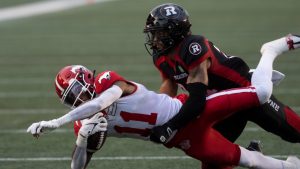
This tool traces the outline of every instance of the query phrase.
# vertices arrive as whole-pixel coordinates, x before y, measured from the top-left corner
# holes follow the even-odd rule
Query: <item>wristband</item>
[[[76,145],[79,147],[87,147],[87,137],[82,136],[79,132],[76,142]]]

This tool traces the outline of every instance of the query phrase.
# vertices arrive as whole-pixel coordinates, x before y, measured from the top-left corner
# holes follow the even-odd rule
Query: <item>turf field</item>
[[[25,133],[25,129],[34,121],[54,118],[68,112],[56,97],[54,89],[54,77],[59,70],[66,65],[75,64],[82,64],[99,72],[108,69],[117,71],[128,79],[140,82],[153,90],[158,90],[160,83],[159,74],[152,64],[152,60],[144,48],[144,36],[142,32],[145,20],[151,8],[166,1],[154,0],[150,1],[142,0],[117,0],[108,2],[81,7],[66,11],[10,21],[0,22],[0,169],[37,169],[70,168],[70,157],[75,139],[70,125],[37,140]],[[227,54],[241,56],[253,67],[257,64],[260,56],[259,51],[260,47],[264,42],[278,38],[290,32],[300,33],[299,0],[254,0],[250,1],[230,0],[223,1],[213,0],[177,0],[173,1],[184,6],[190,13],[194,33],[204,35],[212,41]],[[185,157],[181,151],[166,149],[162,146],[138,140],[109,138],[101,152],[96,153],[96,158],[90,165],[90,169],[102,168],[119,169],[155,169],[159,168],[170,169],[186,169],[199,168],[200,165],[198,161]],[[299,65],[300,61],[300,51],[295,51],[278,58],[275,64],[276,69],[284,72],[287,76],[280,86],[276,87],[274,93],[282,100],[300,113]],[[284,159],[287,155],[292,154],[300,156],[300,149],[299,144],[292,144],[282,141],[277,137],[269,134],[250,122],[248,127],[237,142],[245,147],[251,139],[259,139],[263,141],[265,154],[273,155]],[[0,1],[0,8],[33,1],[18,0]]]

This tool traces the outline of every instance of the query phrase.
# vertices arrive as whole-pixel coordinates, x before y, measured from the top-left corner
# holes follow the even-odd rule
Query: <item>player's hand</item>
[[[92,118],[84,120],[82,124],[82,126],[79,131],[79,134],[85,137],[87,137],[99,131],[105,131],[107,130],[107,126],[108,124],[106,119],[103,114],[104,113],[96,113]]]
[[[90,135],[92,135],[97,132],[102,132],[107,131],[107,126],[108,124],[106,119],[103,114],[104,113],[96,113],[92,118],[84,120],[82,124],[82,127],[80,128],[76,142],[76,145],[80,147],[86,147],[87,145],[87,140]]]
[[[161,126],[157,126],[153,128],[152,128],[150,136],[150,140],[156,143],[160,143],[165,144],[169,142],[175,135],[177,131],[172,128],[170,124],[167,123]]]
[[[55,119],[53,120],[47,121],[43,121],[37,122],[32,124],[28,127],[27,132],[32,134],[35,137],[39,137],[42,133],[46,133],[51,131],[59,127],[60,127],[57,121]]]

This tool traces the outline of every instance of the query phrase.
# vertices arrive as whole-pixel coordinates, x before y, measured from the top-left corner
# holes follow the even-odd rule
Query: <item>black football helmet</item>
[[[146,49],[150,55],[155,56],[159,56],[166,53],[182,40],[183,38],[187,36],[190,31],[191,25],[189,21],[189,15],[187,11],[179,5],[171,3],[168,3],[157,6],[152,10],[148,16],[144,30],[144,32],[146,35],[146,40],[145,45]],[[161,43],[161,47],[158,47],[157,43]],[[149,51],[152,50],[152,52]]]

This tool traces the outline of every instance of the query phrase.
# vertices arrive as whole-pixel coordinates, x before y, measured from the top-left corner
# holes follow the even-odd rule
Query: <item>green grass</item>
[[[0,125],[0,158],[55,157],[70,157],[75,138],[71,132],[63,133],[55,132],[36,140],[28,134],[11,132],[20,129],[24,130],[34,121],[54,118],[68,111],[56,97],[53,84],[56,73],[65,65],[76,64],[82,64],[98,72],[109,69],[117,71],[128,79],[143,83],[152,90],[158,90],[160,83],[159,73],[152,64],[152,60],[144,48],[144,36],[142,32],[147,15],[151,8],[163,2],[156,0],[152,1],[140,0],[121,0],[77,8],[67,11],[4,22],[0,22]],[[290,32],[300,33],[299,10],[300,0],[268,0],[264,1],[258,0],[247,1],[233,0],[222,1],[212,0],[174,0],[179,4],[183,5],[190,13],[194,33],[204,35],[212,41],[227,54],[240,56],[244,59],[253,67],[257,64],[260,56],[259,51],[261,45],[265,42],[282,36]],[[183,156],[182,152],[138,140],[109,138],[102,151],[97,153],[96,157],[115,156]],[[279,87],[275,87],[274,93],[284,102],[300,111],[299,92],[299,75],[300,51],[295,51],[278,58],[274,67],[288,75]],[[166,169],[199,168],[200,163],[192,159],[183,159],[179,160],[141,160],[93,161],[90,166],[91,169],[102,168],[120,169],[133,168],[147,169],[162,168]],[[264,153],[272,155],[300,154],[299,144],[292,144],[282,141],[277,137],[261,130],[254,132],[246,130],[237,142],[245,147],[251,139],[261,139],[264,144]],[[44,168],[69,168],[71,161],[38,161],[18,162],[0,161],[0,168],[10,169],[27,168],[33,169]],[[25,2],[25,0],[0,1],[0,7],[12,5]],[[248,127],[258,127],[251,122]],[[62,128],[71,130],[72,125]]]
[[[0,9],[8,7],[13,7],[17,5],[21,5],[30,3],[35,2],[44,1],[42,0],[1,0],[0,3]]]

